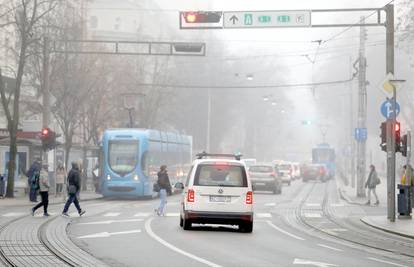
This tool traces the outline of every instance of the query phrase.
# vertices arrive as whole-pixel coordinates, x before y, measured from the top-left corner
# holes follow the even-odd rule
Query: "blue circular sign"
[[[381,114],[387,119],[389,119],[393,117],[395,112],[396,116],[395,114],[396,118],[399,115],[400,111],[400,106],[398,102],[397,101],[394,109],[394,101],[388,99],[382,104],[380,110],[381,110]]]

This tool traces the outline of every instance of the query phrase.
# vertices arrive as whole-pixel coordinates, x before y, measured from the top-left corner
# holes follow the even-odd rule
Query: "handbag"
[[[153,186],[153,191],[156,192],[160,192],[160,188],[161,189],[159,184],[158,183],[154,183]]]
[[[71,194],[76,194],[77,190],[76,186],[74,185],[69,185],[68,188],[68,193]]]

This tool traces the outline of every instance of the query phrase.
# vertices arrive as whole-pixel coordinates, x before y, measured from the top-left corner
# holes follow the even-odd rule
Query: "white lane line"
[[[125,220],[116,220],[98,221],[93,222],[77,223],[80,225],[97,225],[106,224],[119,223],[132,222],[136,222],[143,221],[143,219],[127,219]]]
[[[319,213],[304,213],[304,217],[309,218],[320,218],[323,216]]]
[[[26,215],[29,213],[17,212],[12,212],[4,214],[1,216],[6,217],[16,217],[21,216],[26,214]]]
[[[305,239],[290,233],[280,228],[275,225],[270,221],[266,221],[269,226],[282,233],[298,240],[300,240],[304,241]]]
[[[392,262],[379,259],[370,257],[367,257],[367,259],[378,262],[385,263],[391,265],[402,267],[407,267],[409,266],[399,264]]]
[[[107,213],[102,216],[106,217],[116,217],[120,215],[120,213]]]
[[[135,213],[134,217],[147,217],[151,215],[151,213],[141,212],[136,214]]]
[[[169,243],[161,238],[152,231],[151,227],[151,223],[153,219],[154,218],[149,218],[145,223],[145,228],[148,234],[155,240],[166,247],[178,253],[195,260],[206,265],[214,267],[222,267],[219,265],[202,258],[185,251]]]
[[[300,259],[295,258],[294,262],[292,263],[295,265],[304,265],[320,267],[329,267],[337,266],[339,265],[327,263],[321,262],[312,261],[308,260]]]
[[[332,207],[343,207],[346,205],[342,203],[333,203],[329,205]]]
[[[276,206],[276,203],[265,203],[264,206]]]
[[[332,250],[337,251],[341,251],[339,252],[343,251],[343,250],[329,246],[322,244],[318,244],[318,246],[326,248]]]
[[[180,213],[166,213],[166,215],[164,216],[169,217],[179,217],[180,215]]]
[[[141,233],[141,230],[133,230],[129,231],[115,232],[110,233],[108,232],[104,232],[88,235],[77,237],[78,239],[93,238],[97,238],[110,237],[116,235],[121,235],[137,233]]]
[[[273,216],[269,213],[259,213],[255,214],[257,218],[270,218]]]
[[[322,205],[319,203],[306,203],[305,205],[309,207],[319,207]]]

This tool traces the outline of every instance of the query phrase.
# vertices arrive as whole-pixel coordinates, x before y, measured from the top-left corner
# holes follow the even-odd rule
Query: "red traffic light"
[[[195,13],[191,12],[186,12],[188,13],[184,13],[184,17],[186,22],[189,23],[195,23],[197,19],[197,15]]]
[[[48,128],[43,128],[41,132],[42,136],[46,136],[49,135],[50,129]]]
[[[196,12],[192,11],[190,12],[182,12],[182,15],[186,23],[219,23],[221,20],[222,16],[222,12],[212,11],[200,11]]]
[[[400,124],[398,121],[395,125],[395,132],[399,132],[400,130]]]

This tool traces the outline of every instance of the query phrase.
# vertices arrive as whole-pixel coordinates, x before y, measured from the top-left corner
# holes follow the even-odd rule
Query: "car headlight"
[[[139,176],[137,174],[134,176],[134,180],[137,181],[139,180]]]
[[[111,180],[111,177],[108,173],[107,178],[107,180]]]

